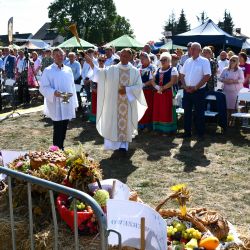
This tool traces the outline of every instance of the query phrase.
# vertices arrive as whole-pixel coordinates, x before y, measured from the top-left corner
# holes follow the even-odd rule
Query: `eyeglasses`
[[[234,62],[235,64],[236,60],[230,60],[230,62]]]
[[[168,62],[168,59],[161,59],[160,62]]]

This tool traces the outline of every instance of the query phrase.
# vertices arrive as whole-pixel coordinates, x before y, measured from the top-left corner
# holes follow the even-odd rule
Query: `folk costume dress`
[[[34,64],[30,64],[28,68],[28,83],[29,87],[38,87],[39,85],[38,80],[37,82],[38,78],[37,75],[38,75],[40,70],[39,69],[40,65],[41,67],[41,62],[39,58],[38,58],[32,63]]]
[[[93,123],[97,122],[96,121],[97,105],[97,82],[92,82],[91,85],[92,83],[91,101],[91,112],[88,117],[89,121]]]
[[[96,126],[99,133],[104,139],[104,150],[116,150],[120,148],[128,149],[128,145],[132,140],[133,137],[138,134],[137,127],[138,129],[138,122],[144,114],[147,108],[146,101],[142,89],[142,81],[138,70],[129,63],[128,65],[123,65],[121,63],[102,69],[95,67],[94,70],[94,81],[98,82],[97,97],[97,107]],[[119,95],[119,87],[124,86],[126,90],[126,95]]]
[[[173,105],[173,96],[174,98],[172,86],[171,88],[165,90],[161,93],[156,92],[154,93],[153,108],[153,130],[154,130],[166,133],[176,132],[177,128],[177,119],[175,107]],[[172,74],[173,75],[178,75],[178,70],[174,67],[168,67],[170,68],[164,71],[163,71],[159,68],[156,73],[155,78],[155,83],[160,86],[163,86],[170,82]]]
[[[139,121],[139,125],[138,125],[140,129],[149,128],[151,129],[153,120],[152,121],[153,113],[153,106],[154,92],[155,90],[153,86],[145,86],[143,87],[143,91],[147,104],[148,108],[145,113],[141,120]],[[154,68],[152,65],[147,66],[149,67],[143,68],[142,67],[139,69],[141,76],[142,82],[143,84],[147,82],[153,78],[153,74]]]

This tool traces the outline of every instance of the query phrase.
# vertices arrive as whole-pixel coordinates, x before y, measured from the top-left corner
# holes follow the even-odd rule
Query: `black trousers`
[[[18,82],[18,102],[21,103],[29,103],[30,101],[30,97],[29,90],[27,82],[22,82],[21,80],[19,81]]]
[[[66,135],[67,128],[69,120],[63,120],[61,121],[53,121],[53,145],[57,146],[61,149],[63,150],[64,148],[63,146]]]
[[[185,90],[184,93],[183,103],[184,111],[184,129],[186,134],[191,134],[192,121],[193,107],[194,109],[194,116],[195,114],[194,121],[196,130],[198,134],[198,136],[203,136],[205,131],[205,113],[204,115],[205,109],[205,96],[206,88],[202,88],[193,93],[187,93]]]

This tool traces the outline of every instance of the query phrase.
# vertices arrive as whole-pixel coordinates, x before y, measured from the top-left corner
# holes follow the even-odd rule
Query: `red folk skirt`
[[[176,131],[177,127],[177,122],[175,108],[173,105],[173,96],[172,89],[168,89],[170,90],[166,90],[161,94],[160,94],[156,92],[154,93],[153,108],[153,130],[156,130],[164,132],[172,132]]]
[[[94,115],[96,115],[97,109],[97,92],[92,91],[91,107],[91,113]]]
[[[92,91],[91,98],[91,112],[88,117],[88,120],[91,122],[95,123],[96,121],[97,105],[97,92]]]
[[[152,126],[153,109],[154,92],[152,89],[145,89],[143,90],[144,94],[147,104],[148,107],[144,115],[139,122],[139,128],[141,125],[148,126]]]

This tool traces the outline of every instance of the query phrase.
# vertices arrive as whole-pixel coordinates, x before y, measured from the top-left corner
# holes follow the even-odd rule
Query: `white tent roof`
[[[242,48],[243,49],[250,49],[250,39],[245,39],[247,40],[243,43]]]
[[[22,48],[35,49],[45,49],[50,47],[51,46],[42,40],[38,39],[16,39],[15,42],[25,42],[25,44],[21,46]]]

